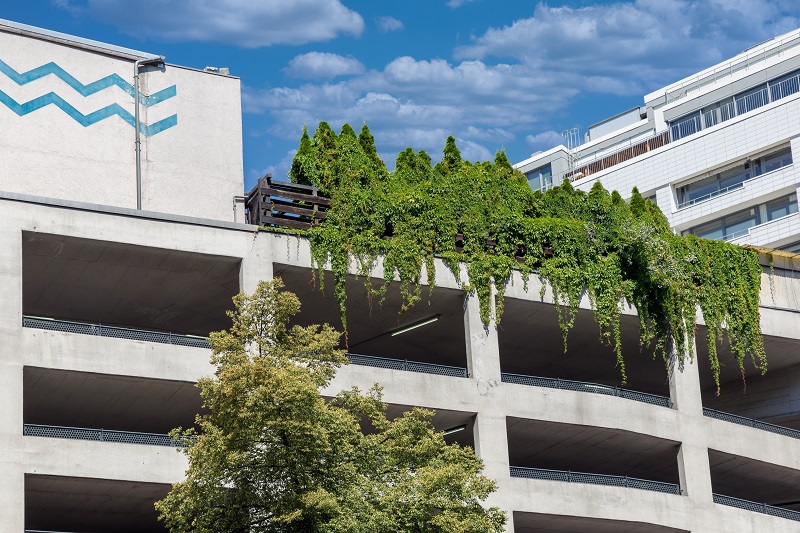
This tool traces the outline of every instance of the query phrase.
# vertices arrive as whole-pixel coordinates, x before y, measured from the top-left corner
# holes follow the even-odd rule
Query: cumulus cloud
[[[348,75],[355,75],[364,72],[364,67],[357,59],[330,53],[314,52],[310,52],[305,54],[299,55],[293,58],[284,69],[284,73],[291,77],[306,79],[328,79]]]
[[[456,48],[455,57],[464,60],[493,57],[508,58],[537,70],[561,84],[577,84],[585,91],[626,95],[640,94],[732,56],[754,43],[795,28],[800,20],[785,14],[797,9],[791,2],[763,0],[638,0],[634,2],[619,2],[582,7],[552,7],[545,3],[538,4],[531,17],[518,20],[503,28],[493,28],[474,38],[472,44]]]
[[[525,138],[526,144],[534,151],[545,151],[562,144],[565,144],[565,140],[562,134],[552,130],[548,130],[534,135],[527,135]]]
[[[380,30],[384,32],[403,30],[404,26],[403,22],[396,18],[389,16],[383,16],[378,18],[377,23]]]
[[[247,2],[239,0],[138,0],[134,7],[127,0],[57,0],[57,7],[117,26],[121,31],[141,36],[151,36],[173,41],[192,41],[215,42],[253,48],[282,44],[296,45],[330,40],[342,34],[360,35],[364,28],[364,20],[360,14],[348,8],[339,0],[261,0],[257,2]]]
[[[276,180],[282,180],[286,178],[288,170],[291,166],[291,164],[298,149],[291,149],[285,153],[279,161],[260,170],[255,168],[249,170],[248,176],[254,181],[270,173]]]
[[[493,149],[514,138],[513,130],[538,122],[539,109],[562,108],[568,98],[576,94],[576,90],[549,91],[547,80],[539,76],[532,76],[515,65],[487,65],[480,61],[470,61],[454,64],[441,60],[419,60],[409,57],[401,57],[392,61],[381,70],[373,70],[342,81],[258,90],[246,86],[243,92],[244,112],[267,114],[273,118],[270,134],[292,138],[298,136],[298,124],[315,124],[322,119],[338,125],[344,122],[359,124],[366,121],[374,131],[381,130],[380,139],[401,150],[409,145],[428,150],[440,150],[447,135],[453,134],[477,143],[491,142]]]
[[[566,108],[580,96],[590,94],[621,95],[638,104],[644,94],[728,58],[751,45],[799,26],[800,20],[785,13],[797,13],[799,8],[782,0],[641,0],[580,7],[553,7],[541,2],[529,17],[520,19],[503,28],[492,28],[472,38],[471,44],[455,49],[454,60],[398,56],[380,68],[366,70],[345,79],[262,89],[245,86],[243,93],[244,112],[268,116],[268,135],[297,142],[304,122],[311,129],[323,119],[336,128],[346,121],[356,128],[365,122],[371,127],[381,154],[394,154],[409,146],[427,151],[437,160],[447,135],[456,135],[465,158],[472,160],[490,159],[497,148],[516,146],[512,159],[524,157],[524,151],[546,150],[564,142],[559,132]]]
[[[468,3],[476,1],[477,0],[448,0],[447,5],[448,7],[452,8],[456,8],[460,7],[465,4]]]

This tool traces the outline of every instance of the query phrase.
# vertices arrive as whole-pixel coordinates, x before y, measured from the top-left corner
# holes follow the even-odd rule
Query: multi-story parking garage
[[[179,83],[175,96],[150,106],[147,124],[177,114],[174,126],[143,138],[142,209],[137,209],[132,128],[119,114],[85,125],[56,105],[21,114],[0,104],[0,146],[0,299],[0,518],[6,531],[143,532],[162,530],[152,506],[182,476],[187,464],[166,433],[172,426],[190,426],[201,405],[193,382],[212,372],[205,335],[224,326],[232,294],[254,290],[259,280],[279,275],[304,304],[298,321],[339,323],[338,302],[312,282],[309,242],[295,236],[266,232],[236,221],[234,194],[241,193],[241,131],[236,117],[218,121],[223,133],[235,139],[206,152],[192,125],[202,103],[204,113],[237,113],[238,80],[163,64],[143,68],[142,77],[152,76],[147,95]],[[797,388],[800,317],[792,256],[776,254],[773,274],[765,267],[761,313],[770,370],[765,377],[748,369],[746,395],[735,363],[723,351],[722,395],[718,397],[703,352],[703,325],[698,330],[698,359],[668,372],[663,362],[638,351],[638,318],[628,309],[622,324],[630,384],[621,390],[612,352],[601,344],[588,305],[582,306],[565,355],[551,296],[541,297],[535,276],[525,291],[517,273],[506,288],[506,308],[501,326],[482,324],[477,302],[440,263],[431,297],[398,319],[399,295],[390,291],[383,306],[369,305],[361,278],[348,281],[349,365],[341,370],[329,390],[380,383],[393,413],[415,405],[436,409],[435,424],[453,441],[473,446],[500,487],[490,502],[509,511],[509,531],[686,532],[797,531],[800,520],[800,405]],[[30,73],[51,58],[64,69],[86,68],[75,77],[88,86],[111,67],[130,78],[137,53],[15,25],[0,27],[3,53],[14,49],[14,58],[1,57],[19,76],[0,75],[0,89],[19,103],[41,88],[61,95],[75,110],[84,104],[74,88],[53,72],[37,78]],[[159,166],[176,150],[194,150],[186,160],[194,187],[172,187],[173,174]],[[73,151],[47,153],[47,131],[68,132],[74,149],[96,148],[94,159]],[[134,100],[124,91],[105,96],[127,111]],[[202,98],[212,86],[216,108]],[[48,168],[47,179],[32,179]],[[401,333],[407,325],[427,324]],[[60,174],[56,166],[71,161]]]
[[[415,405],[437,409],[435,424],[455,441],[473,446],[500,487],[492,501],[512,513],[515,531],[796,531],[800,496],[800,431],[795,388],[800,315],[787,301],[797,288],[776,262],[773,296],[766,272],[762,312],[770,370],[764,378],[753,371],[745,394],[733,359],[724,369],[722,395],[718,398],[703,356],[668,374],[663,363],[638,350],[638,318],[628,313],[622,323],[631,383],[621,390],[612,352],[600,344],[589,309],[582,309],[565,355],[553,307],[547,296],[542,301],[534,279],[526,293],[519,278],[509,285],[502,328],[482,326],[475,298],[464,295],[449,270],[440,265],[431,298],[398,320],[399,294],[390,293],[384,306],[369,308],[362,279],[351,279],[348,315],[351,365],[341,370],[331,389],[380,383],[393,412]],[[225,326],[224,310],[235,292],[253,290],[259,280],[279,275],[304,304],[299,321],[338,323],[338,303],[312,283],[308,242],[293,236],[254,231],[253,226],[6,194],[2,195],[2,362],[3,516],[11,531],[159,531],[152,506],[182,474],[187,464],[165,434],[171,427],[189,425],[200,406],[193,382],[211,371],[203,335]],[[398,335],[389,333],[434,316],[439,320]]]

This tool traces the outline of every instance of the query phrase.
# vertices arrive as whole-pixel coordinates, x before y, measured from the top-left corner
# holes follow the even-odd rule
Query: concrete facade
[[[714,503],[709,451],[739,458],[750,476],[766,463],[793,479],[800,479],[800,439],[703,416],[704,392],[697,359],[665,374],[672,408],[601,394],[504,382],[498,327],[480,323],[476,298],[462,295],[461,304],[449,308],[463,323],[465,378],[351,364],[341,370],[331,386],[331,392],[356,385],[364,390],[376,381],[384,387],[385,401],[392,406],[418,405],[449,413],[451,422],[468,419],[472,445],[486,463],[486,474],[497,480],[500,488],[490,499],[521,524],[516,531],[560,531],[557,517],[582,517],[587,531],[616,524],[645,531],[775,531],[796,531],[796,521]],[[212,227],[180,222],[176,217],[151,218],[107,212],[26,201],[1,199],[3,260],[0,264],[2,375],[3,406],[0,437],[3,441],[4,504],[0,511],[11,532],[33,528],[24,508],[26,493],[41,505],[41,493],[31,489],[50,479],[92,479],[163,485],[181,479],[186,460],[169,447],[50,438],[22,434],[23,424],[39,424],[43,421],[25,418],[24,398],[40,401],[41,392],[56,388],[46,383],[26,392],[25,372],[42,370],[65,375],[124,377],[131,391],[85,387],[95,396],[84,398],[80,389],[52,399],[56,402],[111,402],[125,395],[127,406],[153,393],[152,380],[190,383],[211,372],[208,349],[24,327],[21,320],[26,306],[23,279],[34,256],[23,255],[23,236],[31,233],[63,236],[120,245],[158,247],[167,255],[176,251],[239,259],[239,283],[246,289],[286,268],[301,269],[311,280],[309,243],[294,236],[257,232],[250,226]],[[641,489],[515,477],[511,475],[511,456],[521,456],[538,441],[561,438],[562,426],[577,436],[597,431],[594,437],[564,437],[564,446],[583,440],[578,446],[602,472],[624,467],[627,460],[614,457],[623,450],[631,450],[631,463],[655,448],[666,450],[664,458],[683,494],[664,494]],[[797,347],[800,315],[787,310],[773,311],[763,330],[770,338],[790,327],[795,338],[782,338]],[[507,288],[507,301],[551,307],[548,296],[539,300],[538,280],[534,278],[525,292],[520,278]],[[140,431],[149,411],[119,410],[120,430]],[[437,262],[437,290],[460,290],[450,271]],[[619,450],[603,448],[599,441],[619,439],[621,434],[628,442]],[[570,447],[568,452],[550,459],[578,465]],[[733,398],[742,391],[728,383],[723,390]],[[550,335],[560,335],[554,320],[548,327]],[[505,329],[519,326],[507,315]],[[761,385],[752,377],[748,387],[755,389]],[[796,412],[796,400],[792,397],[787,405]],[[380,357],[379,348],[373,348],[369,355]],[[408,353],[408,359],[420,358],[421,354]],[[61,417],[73,416],[65,407]],[[523,429],[511,429],[511,420]],[[174,425],[185,423],[177,416]]]
[[[123,207],[136,207],[135,141],[133,83],[135,61],[155,55],[110,46],[0,20],[0,147],[4,155],[0,162],[0,190]],[[140,86],[142,209],[233,221],[233,197],[243,194],[243,175],[240,84],[238,78],[166,64],[141,66]]]
[[[800,405],[794,377],[800,375],[800,316],[792,255],[778,255],[763,276],[762,323],[771,370],[763,377],[751,364],[744,369],[749,393],[742,395],[741,373],[722,344],[722,395],[715,396],[699,324],[696,359],[666,364],[638,346],[638,320],[631,308],[623,310],[622,335],[631,389],[620,389],[612,352],[600,344],[588,301],[583,302],[565,354],[551,295],[533,275],[526,285],[516,272],[505,289],[505,312],[500,323],[482,324],[476,298],[464,293],[452,272],[436,260],[436,284],[425,301],[400,317],[400,292],[392,286],[381,306],[365,297],[364,279],[347,279],[349,348],[353,364],[343,367],[324,394],[380,383],[391,414],[416,405],[437,410],[433,421],[449,441],[472,446],[499,487],[488,502],[509,511],[508,532],[797,532],[800,503]],[[0,394],[0,516],[4,531],[161,531],[151,507],[183,474],[187,463],[162,435],[171,427],[190,425],[200,403],[192,384],[212,372],[210,353],[198,337],[225,326],[224,311],[233,293],[253,290],[260,280],[279,276],[304,304],[297,323],[341,323],[328,274],[324,291],[313,279],[308,240],[232,222],[228,196],[210,193],[187,204],[145,202],[143,211],[132,208],[129,192],[44,187],[29,175],[16,178],[14,164],[0,159]],[[91,181],[114,171],[130,175],[131,160],[100,161],[89,158],[78,162]],[[165,195],[182,177],[153,160],[153,177],[163,175]],[[226,169],[214,167],[192,176],[193,183],[211,182]],[[389,333],[434,316],[438,320],[398,336]],[[228,78],[190,72],[219,84],[237,83]],[[242,187],[239,167],[226,178]],[[52,156],[21,151],[30,161]],[[370,281],[381,283],[379,263]],[[32,39],[12,32],[6,39]],[[90,125],[76,134],[92,135]],[[127,136],[131,127],[117,124]],[[46,41],[55,50],[64,44]]]

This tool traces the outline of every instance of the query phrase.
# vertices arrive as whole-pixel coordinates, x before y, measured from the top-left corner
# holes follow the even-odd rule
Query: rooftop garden
[[[384,284],[376,291],[367,281],[368,296],[380,299],[390,283],[399,282],[405,310],[424,298],[421,282],[434,287],[436,256],[461,280],[461,264],[465,265],[468,279],[462,289],[478,295],[483,323],[502,320],[504,288],[515,268],[526,281],[534,272],[552,290],[559,309],[559,323],[566,347],[582,296],[589,296],[601,340],[613,348],[623,385],[627,377],[621,348],[620,315],[623,305],[634,305],[640,320],[640,343],[652,347],[667,361],[673,352],[682,360],[691,355],[698,307],[708,329],[708,358],[719,390],[719,361],[716,347],[726,335],[737,363],[743,372],[746,358],[765,373],[766,359],[759,322],[760,265],[755,251],[726,243],[673,234],[659,208],[634,189],[627,203],[617,191],[609,192],[597,181],[589,192],[574,189],[568,181],[543,193],[531,190],[524,175],[513,168],[502,150],[492,162],[471,163],[463,160],[453,137],[447,139],[441,161],[433,166],[430,155],[409,148],[398,154],[394,171],[389,172],[377,153],[372,135],[364,124],[359,135],[346,123],[338,135],[323,121],[311,137],[305,127],[289,174],[292,182],[316,186],[332,199],[324,223],[304,232],[310,240],[314,265],[319,270],[330,261],[344,326],[346,305],[345,280],[353,258],[360,275],[367,276],[382,256]]]

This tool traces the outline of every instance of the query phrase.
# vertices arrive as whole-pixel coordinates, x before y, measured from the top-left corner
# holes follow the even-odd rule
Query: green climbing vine
[[[353,260],[360,274],[367,275],[381,256],[385,283],[377,290],[367,282],[371,296],[382,297],[391,281],[399,279],[404,311],[421,300],[421,277],[425,271],[430,288],[434,283],[434,256],[440,257],[460,280],[460,264],[465,262],[468,281],[463,288],[478,295],[482,320],[488,324],[493,306],[498,322],[502,316],[504,288],[514,268],[520,270],[525,280],[535,271],[559,304],[559,321],[565,345],[583,295],[589,296],[602,341],[613,347],[623,384],[627,375],[621,349],[620,306],[631,303],[638,310],[642,345],[653,345],[665,359],[674,348],[681,360],[689,354],[699,306],[708,329],[708,354],[719,389],[719,363],[716,347],[726,334],[741,371],[748,356],[763,373],[767,363],[759,324],[760,265],[755,251],[720,242],[673,234],[658,207],[634,190],[629,204],[615,191],[610,194],[597,182],[588,193],[575,189],[566,181],[544,193],[531,191],[523,174],[513,169],[504,152],[498,152],[493,162],[464,162],[452,136],[447,139],[441,162],[434,165],[427,153],[409,148],[397,155],[395,170],[389,173],[377,153],[372,135],[364,124],[359,135],[347,124],[338,135],[323,121],[311,137],[305,127],[289,175],[294,182],[316,185],[333,200],[324,223],[308,231],[314,266],[320,270],[330,261],[344,325],[346,318],[345,280]]]

